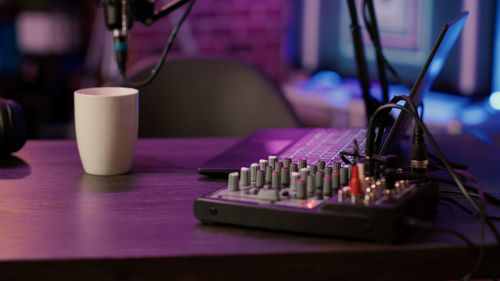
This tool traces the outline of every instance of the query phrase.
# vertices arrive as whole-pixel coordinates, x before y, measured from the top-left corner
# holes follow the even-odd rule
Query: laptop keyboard
[[[308,163],[314,164],[320,161],[325,161],[326,165],[332,164],[334,162],[339,162],[340,158],[339,153],[342,151],[347,151],[352,152],[354,147],[354,138],[357,141],[360,152],[364,153],[365,149],[365,141],[366,129],[356,128],[317,128],[319,129],[314,129],[292,145],[285,151],[278,155],[279,159],[291,158],[296,161],[300,159],[306,159]]]

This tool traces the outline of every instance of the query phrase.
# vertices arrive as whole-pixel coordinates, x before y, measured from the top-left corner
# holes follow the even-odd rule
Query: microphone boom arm
[[[147,26],[151,25],[159,19],[167,15],[189,2],[189,0],[176,0],[172,1],[160,8],[160,10],[156,12],[154,10],[154,0],[136,0],[130,2],[130,12],[133,19],[137,21],[141,22]]]
[[[363,43],[361,35],[361,27],[359,26],[356,8],[354,0],[347,0],[347,2],[351,19],[351,33],[354,47],[355,59],[356,64],[357,68],[358,78],[359,78],[362,90],[362,96],[365,102],[366,116],[367,120],[369,120],[375,111],[380,105],[380,104],[376,99],[371,96],[370,91],[370,79],[366,59],[365,57]]]

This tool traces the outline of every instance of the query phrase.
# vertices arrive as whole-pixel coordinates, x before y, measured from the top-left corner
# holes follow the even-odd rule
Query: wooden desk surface
[[[305,278],[309,280],[330,278],[384,280],[429,280],[458,279],[468,272],[476,259],[476,252],[452,235],[433,232],[414,232],[397,245],[385,245],[224,226],[202,225],[193,215],[194,198],[218,188],[224,181],[208,179],[196,173],[195,168],[211,157],[236,142],[238,138],[211,138],[207,139],[143,139],[138,142],[133,168],[131,174],[109,177],[97,177],[84,174],[79,159],[75,141],[31,141],[13,158],[0,161],[0,280],[155,280],[168,278],[174,280],[220,280],[225,279],[252,280],[256,278],[291,279]],[[443,136],[439,140],[450,159],[471,164],[470,171],[480,177],[485,189],[500,196],[500,175],[498,171],[500,152],[470,136],[451,137]],[[479,242],[479,225],[477,221],[452,206],[440,205],[435,219],[438,224],[464,233],[475,242]],[[494,246],[491,234],[487,231],[486,265],[481,267],[478,276],[493,275],[500,276],[500,249]],[[498,215],[499,209],[491,208]]]

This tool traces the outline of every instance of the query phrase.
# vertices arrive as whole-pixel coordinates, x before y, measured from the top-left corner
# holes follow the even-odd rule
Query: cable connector
[[[423,131],[417,123],[414,130],[413,143],[411,149],[411,172],[426,174],[428,170],[428,156],[427,145],[426,145]]]

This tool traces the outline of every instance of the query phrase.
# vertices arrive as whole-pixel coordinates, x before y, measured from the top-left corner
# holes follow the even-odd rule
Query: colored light
[[[488,116],[488,114],[486,113],[484,108],[480,106],[472,106],[462,110],[461,113],[460,118],[462,122],[466,125],[478,125],[483,123],[487,120]]]
[[[459,117],[461,110],[465,107],[469,100],[465,97],[458,96],[454,96],[447,94],[436,92],[429,91],[423,98],[424,110],[424,121],[436,124],[445,125],[449,124],[453,120]]]
[[[489,98],[489,102],[491,107],[496,110],[500,110],[500,91],[497,91],[492,93]]]
[[[307,203],[307,207],[308,209],[312,209],[316,204],[316,200],[312,200]]]
[[[339,74],[335,72],[331,71],[323,70],[325,71],[320,71],[315,74],[306,81],[302,86],[303,90],[315,91],[319,91],[319,90],[335,88],[339,86],[341,82],[341,78]]]
[[[493,50],[492,67],[492,88],[491,86],[492,92],[492,96],[500,90],[500,17],[496,16],[495,19],[495,26],[494,30],[495,30],[493,38],[494,38]],[[500,101],[498,101],[499,98],[497,93],[497,95],[495,103],[496,109],[493,105],[491,101],[491,95],[490,98],[490,103],[495,110],[500,110]],[[500,15],[500,0],[496,0],[496,15]]]
[[[442,58],[436,58],[433,63],[430,67],[429,75],[432,76],[436,75],[437,74],[441,71],[442,67],[443,67],[444,61]]]
[[[346,107],[349,103],[351,99],[350,93],[342,88],[336,88],[338,89],[333,89],[326,92],[326,99],[328,100],[329,104],[339,107]]]

